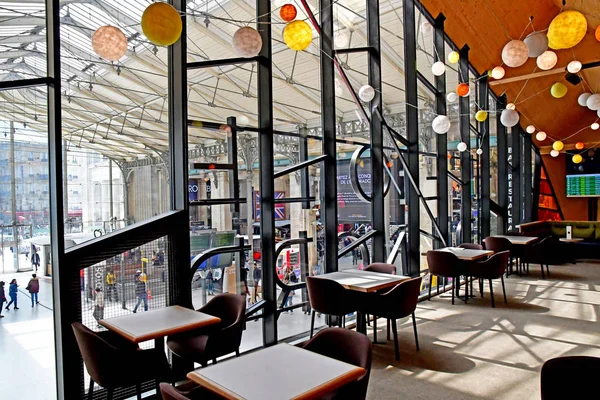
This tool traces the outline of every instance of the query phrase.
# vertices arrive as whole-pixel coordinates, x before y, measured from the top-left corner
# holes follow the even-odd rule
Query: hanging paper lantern
[[[600,41],[600,26],[598,26],[595,31],[595,36],[596,40]]]
[[[555,158],[559,156],[560,152],[556,150],[551,150],[550,155]]]
[[[392,161],[388,161],[386,164],[388,168],[391,168],[393,166],[393,162]]]
[[[291,4],[286,4],[281,7],[280,12],[280,16],[283,21],[288,22],[289,22],[295,19],[297,14],[297,11],[295,6]]]
[[[108,25],[102,27],[95,31],[92,37],[92,47],[95,53],[102,58],[109,61],[118,61],[126,53],[127,47],[127,40],[122,31],[118,28],[113,26]]]
[[[527,125],[526,132],[532,134],[535,132],[535,126],[533,125],[529,125],[528,127]]]
[[[359,90],[358,95],[361,100],[365,102],[369,102],[372,101],[375,96],[375,90],[372,86],[368,85],[363,85]]]
[[[600,108],[598,111],[597,109],[597,114],[600,119]]]
[[[181,35],[182,29],[182,23],[180,15],[174,7],[166,3],[160,2],[155,2],[148,6],[142,15],[141,24],[143,32],[150,42],[156,45],[165,46],[171,45],[177,41]]]
[[[488,113],[487,112],[483,110],[479,110],[475,115],[475,119],[479,122],[483,122],[487,119],[488,115]]]
[[[506,127],[512,127],[516,125],[519,121],[519,114],[514,110],[512,110],[506,109],[502,111],[500,119],[501,123]]]
[[[593,130],[598,130],[600,128],[600,124],[599,124],[596,122],[595,122],[591,124],[590,128]],[[600,113],[600,110],[599,111]]]
[[[586,102],[586,106],[591,110],[596,111],[600,110],[600,94],[591,94],[593,95],[589,96]]]
[[[460,57],[459,53],[455,51],[453,51],[449,53],[448,57],[448,61],[453,64],[455,64],[459,61]]]
[[[587,29],[587,21],[584,15],[577,11],[570,10],[559,13],[551,22],[547,33],[549,47],[553,49],[567,49],[576,46],[585,36]]]
[[[451,126],[451,124],[450,120],[447,116],[443,115],[438,115],[440,116],[435,117],[433,121],[432,122],[432,127],[434,131],[438,134],[444,134],[448,132]]]
[[[548,70],[552,68],[556,65],[557,61],[557,56],[555,52],[551,51],[546,51],[537,57],[536,63],[538,67],[542,70]]]
[[[483,150],[480,148],[479,148],[476,150],[476,154],[481,155],[483,154]]]
[[[398,159],[399,157],[399,153],[395,151],[393,151],[390,156],[391,156],[392,159]]]
[[[360,168],[364,168],[365,164],[365,163],[362,159],[359,163]]]
[[[593,94],[589,93],[582,93],[578,98],[578,104],[583,107],[586,107],[588,98]]]
[[[465,152],[463,151],[467,150],[467,144],[464,142],[460,142],[457,146],[457,150],[461,152]]]
[[[247,26],[238,29],[235,33],[232,39],[232,46],[235,53],[240,56],[248,58],[257,56],[260,52],[262,48],[262,39],[259,33],[252,27]]]
[[[510,110],[514,110],[516,109],[516,105],[513,103],[509,103],[506,105],[506,109]]]
[[[336,48],[346,48],[349,43],[350,38],[348,29],[341,29],[339,28],[335,30],[334,35],[334,44]]]
[[[561,141],[555,141],[552,146],[554,150],[559,151],[561,151],[564,147],[564,143]]]
[[[458,95],[454,92],[449,92],[446,97],[446,98],[449,103],[453,103],[457,101],[458,99]]]
[[[457,95],[461,97],[465,97],[469,95],[470,91],[470,88],[468,84],[466,83],[461,83],[457,86],[456,93]]]
[[[514,68],[522,66],[527,60],[529,56],[529,50],[527,45],[523,41],[517,40],[511,40],[503,48],[501,57],[504,63],[508,66]]]
[[[505,69],[501,66],[496,66],[498,67],[493,68],[491,74],[492,78],[497,79],[501,79],[504,77],[505,73]]]
[[[560,82],[557,82],[552,85],[551,90],[551,95],[555,98],[560,98],[564,97],[567,93],[568,89],[567,90],[567,86]]]
[[[583,157],[579,154],[575,154],[572,158],[573,163],[578,164],[582,162],[583,161]]]
[[[240,115],[239,117],[238,115],[236,122],[239,127],[246,127],[249,123],[249,118],[245,115]]]
[[[344,92],[343,93],[343,89],[340,80],[336,77],[334,81],[335,85],[335,95],[338,97],[342,96]]]
[[[444,74],[446,70],[446,67],[444,63],[440,61],[436,61],[438,62],[433,63],[432,67],[431,67],[433,75],[438,76],[440,76]]]
[[[302,51],[309,47],[312,42],[312,30],[306,22],[302,20],[296,20],[288,23],[284,29],[283,34],[283,38],[285,43],[293,50]]]
[[[545,132],[541,131],[536,134],[536,139],[541,142],[542,141],[543,141],[547,138],[547,134]]]
[[[545,33],[541,32],[533,32],[526,37],[523,41],[528,46],[529,52],[528,54],[529,58],[535,58],[539,56],[547,50],[548,46],[548,39]]]
[[[448,153],[447,156],[447,157],[449,160],[452,159],[452,154]]]
[[[567,66],[567,71],[574,74],[578,72],[582,69],[582,64],[580,61],[574,60],[575,61],[571,61]]]
[[[421,25],[421,31],[423,34],[428,35],[432,34],[434,29],[431,23],[428,22],[430,21],[423,21]]]
[[[582,150],[584,147],[584,143],[582,142],[577,142],[575,146],[576,149],[578,150]]]

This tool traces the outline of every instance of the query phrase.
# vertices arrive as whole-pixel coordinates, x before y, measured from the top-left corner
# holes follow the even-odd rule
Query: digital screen
[[[582,163],[576,164],[572,161],[572,157],[567,156],[566,169],[566,193],[567,197],[600,197],[600,153],[597,158],[594,149],[581,152],[583,159]]]

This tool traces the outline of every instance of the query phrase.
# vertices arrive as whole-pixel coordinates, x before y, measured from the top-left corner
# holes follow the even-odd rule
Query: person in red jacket
[[[36,275],[37,274],[32,274],[32,278],[29,282],[26,288],[29,292],[31,296],[31,304],[33,308],[35,304],[39,304],[38,298],[39,288],[39,281]]]

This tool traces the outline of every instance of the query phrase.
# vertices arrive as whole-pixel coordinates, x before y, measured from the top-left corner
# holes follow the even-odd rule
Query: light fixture
[[[567,49],[575,46],[584,38],[587,31],[587,21],[584,15],[578,11],[570,10],[560,12],[551,22],[547,32],[548,42],[549,47],[553,49]]]
[[[248,58],[257,56],[260,52],[263,44],[262,39],[257,30],[249,26],[245,26],[238,29],[235,33],[232,39],[232,46],[235,53],[240,56]]]
[[[492,78],[496,79],[498,80],[503,78],[505,74],[505,70],[502,66],[498,66],[493,68],[491,74]]]
[[[558,140],[559,141],[555,141],[552,145],[553,149],[557,151],[561,151],[564,147],[564,143],[562,141]]]
[[[586,107],[588,98],[593,94],[590,93],[584,93],[578,96],[578,104],[583,107]]]
[[[595,122],[591,124],[590,128],[593,130],[598,130],[600,128],[600,124],[596,122]]]
[[[591,94],[593,95],[589,96],[586,102],[586,106],[591,110],[596,111],[600,110],[600,94]]]
[[[529,50],[527,45],[523,41],[517,40],[510,40],[504,47],[501,54],[502,60],[506,65],[510,67],[515,68],[522,66],[527,60],[529,56]]]
[[[433,64],[431,68],[431,69],[434,76],[440,76],[444,74],[446,70],[446,68],[445,64],[441,61],[438,61],[434,63]]]
[[[519,114],[514,110],[507,109],[502,111],[500,118],[501,123],[506,127],[512,127],[516,125],[519,121]]]
[[[539,131],[536,135],[536,139],[541,142],[545,140],[547,138],[547,134],[545,132],[541,131]]]
[[[339,28],[335,30],[334,35],[334,44],[336,48],[344,48],[348,46],[350,38],[349,31],[349,29],[341,29]]]
[[[372,86],[368,85],[363,85],[359,90],[358,95],[360,99],[364,102],[369,102],[373,100],[376,94],[375,90]]]
[[[448,132],[451,126],[451,123],[449,118],[445,115],[439,115],[433,119],[432,123],[432,127],[434,131],[438,134],[444,134]]]
[[[426,35],[428,35],[432,34],[434,29],[433,25],[426,20],[422,22],[421,27],[421,32]]]
[[[466,83],[460,83],[457,87],[456,92],[460,97],[464,97],[468,96],[470,92],[470,88],[468,84]]]
[[[458,97],[458,95],[454,92],[449,92],[446,96],[446,98],[449,103],[453,103],[457,101]]]
[[[560,152],[556,150],[551,150],[550,155],[555,158],[559,156]]]
[[[458,142],[457,149],[458,151],[463,152],[467,149],[467,144],[464,142],[460,142],[459,144]]]
[[[398,159],[399,157],[399,153],[395,151],[394,150],[391,154],[391,158],[394,159]]]
[[[527,125],[526,132],[532,134],[535,132],[535,126],[533,125],[529,125],[528,127]]]
[[[312,42],[312,30],[310,26],[305,21],[301,20],[296,20],[287,24],[283,32],[283,38],[285,43],[293,50],[302,51],[309,47]]]
[[[567,94],[568,90],[567,86],[560,82],[557,82],[552,85],[551,90],[551,95],[555,98],[561,98],[565,96]]]
[[[576,149],[578,150],[582,150],[584,147],[585,146],[583,142],[577,142],[575,146]]]
[[[238,127],[246,127],[249,123],[249,118],[245,115],[240,115],[239,117],[238,115],[236,122]]]
[[[574,74],[574,73],[578,73],[582,68],[582,64],[580,61],[574,60],[575,61],[571,61],[567,66],[567,71]]]
[[[549,70],[553,68],[556,64],[558,59],[556,53],[552,51],[548,50],[537,57],[536,63],[538,67],[542,70]]]
[[[479,110],[475,115],[475,119],[479,122],[483,122],[487,119],[488,115],[488,113],[487,112],[483,110]]]
[[[108,25],[102,27],[95,31],[92,37],[92,47],[95,53],[102,58],[109,61],[118,61],[126,53],[127,47],[127,39],[123,33],[119,28]]]
[[[296,7],[292,4],[286,4],[281,7],[280,12],[280,16],[284,22],[289,22],[296,18],[297,12]]]
[[[453,64],[455,64],[459,61],[460,57],[459,53],[455,51],[453,51],[449,53],[448,57],[448,61]]]
[[[509,110],[514,110],[516,109],[516,105],[513,103],[509,103],[506,105],[506,109]]]
[[[583,157],[579,154],[574,154],[572,158],[573,163],[578,164],[582,162],[583,161]]]
[[[145,10],[141,19],[141,25],[143,33],[150,42],[156,45],[165,46],[171,45],[177,41],[181,35],[182,29],[182,20],[177,10],[172,6],[163,2],[156,2],[149,5]]]
[[[480,148],[479,147],[476,151],[477,156],[478,155],[482,155],[483,154],[483,150]]]
[[[529,51],[528,55],[530,59],[531,58],[535,58],[539,56],[547,50],[548,46],[548,38],[544,32],[532,32],[523,40],[528,47]]]

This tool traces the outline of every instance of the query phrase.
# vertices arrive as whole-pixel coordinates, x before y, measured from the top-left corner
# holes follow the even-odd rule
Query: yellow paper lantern
[[[561,151],[564,147],[564,143],[561,141],[555,141],[552,146],[554,150],[559,151]]]
[[[452,51],[448,56],[448,61],[453,64],[455,64],[459,61],[460,57],[459,53],[455,51]]]
[[[570,10],[559,13],[552,21],[547,33],[549,47],[553,49],[567,49],[576,46],[585,36],[587,29],[587,21],[584,15],[577,11]]]
[[[306,22],[302,20],[296,20],[287,24],[283,32],[283,39],[286,44],[293,50],[302,51],[309,47],[312,42],[312,30]]]
[[[566,86],[562,83],[561,82],[557,82],[551,86],[551,95],[555,98],[561,98],[565,96],[568,90]]]
[[[575,154],[572,158],[573,163],[578,164],[582,162],[583,160],[582,156],[579,154]]]
[[[487,118],[488,117],[488,113],[487,112],[483,110],[479,110],[475,115],[475,119],[480,122],[484,122]]]
[[[143,32],[150,42],[156,45],[165,46],[171,45],[177,41],[181,35],[182,29],[182,23],[180,15],[174,7],[166,3],[160,2],[156,2],[146,8],[142,16],[141,24]]]

